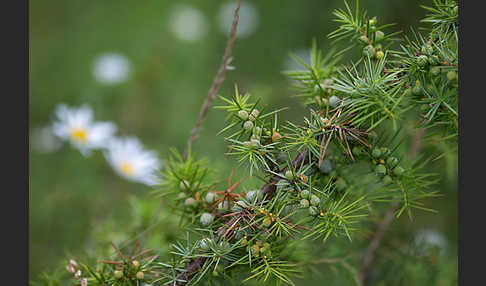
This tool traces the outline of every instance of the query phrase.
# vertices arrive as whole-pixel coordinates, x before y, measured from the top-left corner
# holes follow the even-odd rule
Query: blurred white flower
[[[205,16],[197,9],[193,7],[188,5],[178,4],[172,10],[169,24],[171,30],[175,35],[179,39],[192,42],[197,41],[203,38],[207,34],[208,28],[207,20]]]
[[[37,151],[41,153],[48,153],[57,151],[62,145],[62,141],[57,137],[53,134],[52,126],[43,126],[41,127],[35,127],[32,132],[32,148]]]
[[[447,240],[444,234],[433,229],[423,229],[419,231],[418,231],[415,237],[414,241],[417,247],[418,247],[423,251],[425,251],[431,247],[437,247],[441,249],[442,250],[446,248],[447,246]]]
[[[148,185],[153,185],[158,183],[158,178],[157,173],[160,168],[160,162],[156,154],[152,151],[145,150],[140,141],[134,137],[128,137],[120,139],[115,139],[111,140],[105,153],[105,157],[119,175],[129,180],[142,183]]]
[[[106,84],[114,84],[122,82],[128,79],[130,75],[131,71],[131,65],[128,59],[124,56],[120,54],[116,53],[104,53],[95,59],[93,67],[93,74],[96,80],[101,83]]]
[[[113,135],[116,131],[116,125],[110,122],[93,122],[93,111],[88,105],[84,105],[78,108],[69,108],[64,104],[60,104],[56,110],[56,120],[53,124],[53,133],[60,138],[64,140],[68,140],[71,144],[80,150],[83,155],[89,155],[91,149],[95,149],[104,148]]]
[[[247,2],[242,2],[239,13],[239,20],[236,33],[237,37],[247,37],[251,35],[256,29],[259,23],[259,13],[255,5],[251,3]],[[229,34],[230,32],[234,16],[234,12],[236,8],[236,1],[232,2],[228,2],[222,5],[219,10],[218,15],[218,22],[220,30],[225,33]]]

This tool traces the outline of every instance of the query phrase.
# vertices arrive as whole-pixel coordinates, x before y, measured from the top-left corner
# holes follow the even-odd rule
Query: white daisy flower
[[[121,54],[112,52],[108,52],[102,54],[95,59],[93,67],[93,74],[96,80],[101,83],[109,85],[116,84],[126,81],[130,77],[132,68],[131,64],[127,57]]]
[[[447,246],[447,240],[444,234],[433,229],[427,228],[426,228],[417,232],[415,236],[415,243],[420,249],[424,251],[431,247],[435,246],[441,249],[441,250],[446,248]]]
[[[105,153],[105,157],[119,175],[129,180],[142,183],[148,185],[152,185],[157,184],[159,180],[156,173],[160,168],[160,162],[156,154],[152,151],[147,151],[136,137],[127,137],[120,139],[115,139],[111,140]]]
[[[64,140],[68,140],[71,144],[79,149],[84,156],[89,155],[91,149],[104,148],[113,135],[116,131],[116,125],[110,122],[93,122],[93,111],[88,105],[84,105],[78,108],[70,108],[63,104],[62,104],[57,107],[56,112],[57,121],[53,123],[53,134]]]
[[[170,26],[171,30],[175,35],[179,39],[191,42],[197,41],[201,39],[206,36],[208,29],[208,22],[203,13],[199,10],[191,6],[182,4],[177,4],[172,10],[170,21]]]

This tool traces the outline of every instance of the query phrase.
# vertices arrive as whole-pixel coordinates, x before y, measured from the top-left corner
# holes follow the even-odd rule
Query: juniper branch
[[[178,282],[178,286],[186,285],[186,284],[196,273],[202,266],[205,263],[206,259],[205,257],[200,257],[193,260],[186,265],[184,269],[185,271],[178,277],[178,281],[187,281],[185,282]],[[274,193],[276,188],[275,184],[278,180],[280,176],[273,175],[270,179],[261,189],[264,195],[268,199],[272,197]],[[303,150],[305,151],[300,152],[292,162],[293,169],[298,169],[302,165],[308,163],[311,153],[307,150]],[[215,234],[215,238],[218,239],[224,235],[226,228],[222,228],[220,231]],[[284,173],[288,170],[288,166],[284,168],[278,173]],[[229,218],[227,222],[222,224],[230,225],[228,224],[233,218]]]
[[[382,241],[384,235],[391,223],[398,204],[395,202],[391,203],[386,212],[384,217],[377,225],[375,233],[366,250],[360,270],[358,277],[358,281],[360,285],[363,285],[367,275],[369,269],[372,264],[375,257],[375,253]],[[409,156],[412,158],[416,157],[421,146],[422,140],[424,133],[424,128],[418,128],[415,132],[409,152]]]

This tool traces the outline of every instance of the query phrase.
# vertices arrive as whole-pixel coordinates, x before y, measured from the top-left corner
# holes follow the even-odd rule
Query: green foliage
[[[191,152],[184,159],[174,148],[163,172],[163,182],[154,194],[163,198],[171,212],[179,217],[186,234],[185,240],[174,243],[168,252],[151,255],[149,250],[139,249],[138,240],[130,251],[123,252],[113,245],[119,260],[100,259],[92,266],[80,263],[81,275],[74,277],[73,284],[79,284],[83,278],[91,285],[197,285],[201,284],[222,285],[227,281],[236,281],[295,285],[294,279],[303,275],[305,267],[295,244],[309,244],[316,240],[329,247],[346,240],[352,241],[364,232],[371,216],[382,212],[387,202],[399,206],[395,214],[399,218],[405,211],[411,219],[413,209],[429,210],[422,201],[436,194],[431,189],[436,182],[434,175],[424,170],[429,161],[423,158],[407,159],[402,142],[409,134],[402,129],[408,113],[427,103],[426,123],[416,123],[415,127],[427,126],[442,129],[445,138],[457,137],[457,75],[457,34],[454,18],[454,2],[435,2],[438,8],[427,8],[431,13],[423,22],[434,24],[426,39],[417,33],[415,41],[407,40],[399,52],[391,49],[399,32],[384,34],[383,30],[391,25],[377,26],[376,18],[369,19],[357,4],[354,13],[345,1],[346,10],[337,9],[334,13],[340,26],[328,38],[339,40],[348,39],[360,49],[360,58],[350,64],[341,64],[339,55],[330,50],[323,58],[314,41],[310,55],[310,65],[295,57],[303,70],[285,72],[294,82],[294,87],[310,115],[299,122],[281,122],[278,117],[285,109],[269,111],[247,93],[242,96],[236,86],[232,98],[220,97],[222,104],[214,108],[227,112],[226,125],[218,134],[227,134],[228,154],[248,170],[248,174],[264,182],[258,190],[243,191],[246,183],[241,171],[229,175],[227,186],[211,174],[208,161],[196,158]],[[356,267],[340,260],[340,264],[356,277]]]

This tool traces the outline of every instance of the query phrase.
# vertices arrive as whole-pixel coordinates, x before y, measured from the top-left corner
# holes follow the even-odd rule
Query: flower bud
[[[312,195],[311,197],[310,204],[313,206],[318,206],[320,204],[321,200],[316,195]]]
[[[300,197],[304,199],[309,199],[310,193],[308,190],[303,190],[302,192],[301,190]]]
[[[250,140],[250,146],[257,147],[260,145],[260,140],[253,138]]]
[[[140,271],[136,273],[136,278],[140,280],[142,280],[144,277],[144,273]]]
[[[308,208],[309,206],[309,201],[306,199],[302,199],[300,202],[300,206],[304,208]]]
[[[383,32],[379,30],[378,29],[375,33],[375,40],[378,41],[382,40],[384,37],[384,32]]]
[[[248,243],[246,235],[241,242],[241,245],[246,245]]]
[[[323,118],[321,116],[321,120],[324,125],[328,126],[330,123],[330,121],[327,117]]]
[[[383,157],[385,157],[389,155],[390,154],[390,150],[386,147],[381,147],[380,150],[382,154]]]
[[[398,176],[401,176],[404,172],[405,170],[400,166],[398,166],[393,169],[393,173]]]
[[[396,166],[398,163],[398,159],[395,157],[389,157],[386,161],[387,165],[388,165],[392,168]]]
[[[201,240],[200,243],[201,249],[205,250],[209,250],[210,246],[209,248],[210,239],[209,238],[205,238]]]
[[[206,226],[210,224],[214,221],[214,216],[211,214],[206,212],[202,214],[200,218],[200,221],[202,225]]]
[[[294,176],[291,170],[287,170],[285,173],[285,178],[290,181],[294,179]]]
[[[259,114],[259,113],[258,109],[253,109],[251,113],[251,115],[255,118],[257,118]]]
[[[368,45],[363,48],[363,55],[367,56],[371,58],[375,53],[376,50],[375,49],[372,45]]]
[[[272,137],[272,142],[275,142],[281,139],[282,137],[278,132],[274,131]]]
[[[251,250],[253,254],[257,254],[259,252],[260,248],[257,244],[253,244],[255,245],[252,245]]]
[[[331,96],[329,99],[329,105],[333,108],[337,106],[340,103],[340,99],[336,96]]]
[[[216,198],[216,194],[212,192],[208,192],[205,197],[206,202],[208,203],[212,203],[214,202]]]
[[[420,86],[421,85],[417,85],[413,86],[412,90],[412,94],[416,96],[420,96],[422,94],[422,90]]]
[[[319,210],[314,206],[310,206],[308,210],[309,210],[309,214],[313,216],[317,215],[319,214]]]
[[[380,175],[385,175],[387,170],[385,166],[381,164],[378,164],[375,168],[376,173]]]
[[[67,265],[66,266],[66,270],[71,273],[74,273],[75,271],[75,267],[74,269],[73,265],[69,264]]]
[[[251,130],[253,127],[254,126],[252,121],[247,121],[243,124],[243,128],[246,130]]]
[[[369,40],[367,36],[365,35],[363,35],[359,37],[359,41],[363,43],[364,44],[368,44],[369,42]]]
[[[392,184],[393,179],[388,175],[387,175],[383,177],[382,182],[386,185],[390,184],[391,182]]]
[[[190,197],[186,199],[184,203],[184,205],[188,206],[192,206],[191,207],[196,205],[196,202],[194,198]]]
[[[83,286],[87,286],[88,285],[88,281],[87,278],[82,278],[80,281],[80,285]]]
[[[240,110],[238,113],[239,118],[241,118],[243,120],[247,120],[249,116],[248,112],[245,110]]]
[[[380,149],[379,148],[375,148],[374,150],[373,148],[372,155],[374,158],[378,158],[381,157],[382,153]]]
[[[417,64],[421,67],[425,67],[428,63],[428,57],[425,55],[421,55],[417,57]]]
[[[381,60],[384,56],[384,52],[380,50],[381,51],[377,51],[375,55],[376,59]]]
[[[115,278],[119,279],[120,278],[123,276],[123,272],[120,270],[115,270],[114,273]]]
[[[73,266],[75,268],[77,268],[79,266],[75,260],[74,259],[70,259],[69,262],[69,264]]]
[[[263,221],[263,225],[267,227],[269,227],[271,225],[271,221],[272,222],[270,217],[265,217]]]
[[[373,18],[369,20],[369,25],[372,26],[376,24],[377,23],[377,19],[378,18],[374,17]]]
[[[132,263],[133,266],[137,268],[137,266],[138,268],[140,264],[137,260],[133,260]]]
[[[186,180],[182,180],[179,185],[180,189],[185,190],[189,189],[190,187],[190,183]]]

